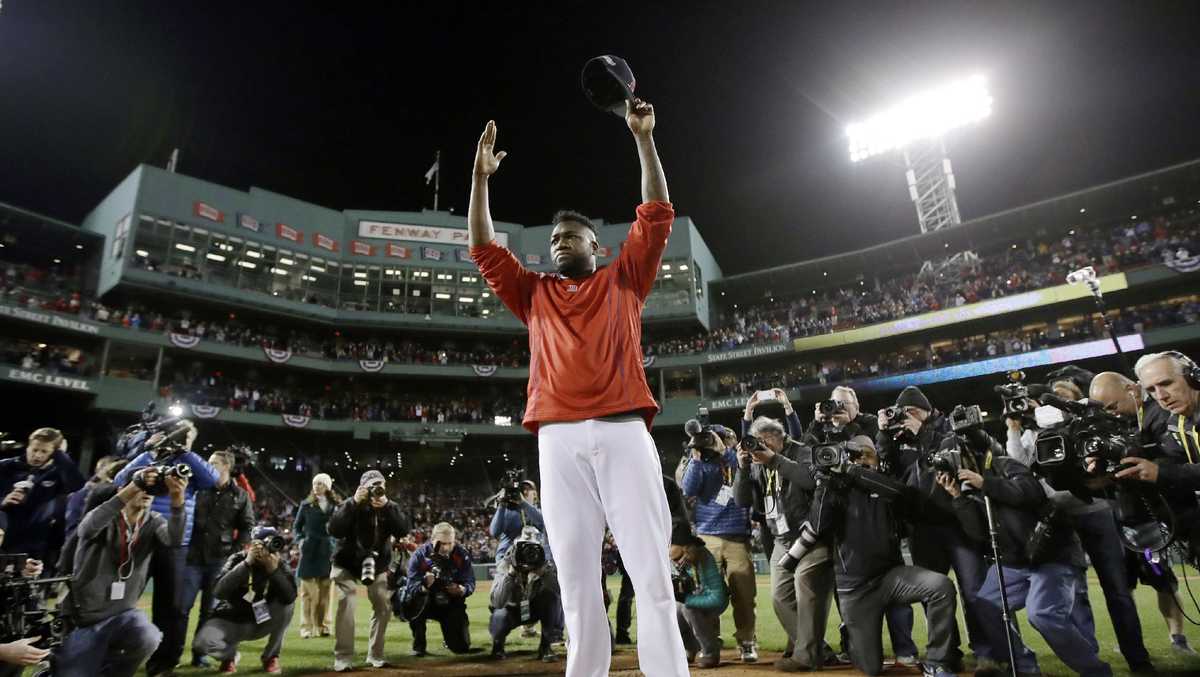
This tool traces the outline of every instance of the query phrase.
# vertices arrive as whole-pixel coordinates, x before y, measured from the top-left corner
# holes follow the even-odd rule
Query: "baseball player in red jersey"
[[[596,269],[598,245],[594,228],[585,216],[571,212],[557,216],[549,245],[557,274],[527,271],[510,251],[494,242],[487,183],[507,153],[495,153],[496,124],[489,121],[478,143],[468,218],[472,257],[496,295],[528,327],[531,358],[525,426],[537,435],[546,532],[558,569],[569,642],[566,673],[570,677],[607,676],[610,664],[610,636],[601,590],[594,582],[601,577],[601,553],[606,521],[615,538],[635,588],[638,618],[638,650],[641,670],[651,677],[671,677],[689,674],[678,625],[669,567],[670,518],[658,455],[648,429],[657,410],[641,362],[641,311],[655,279],[674,216],[652,133],[656,117],[650,104],[637,100],[627,105],[626,118],[640,157],[642,204],[619,255],[611,265]]]

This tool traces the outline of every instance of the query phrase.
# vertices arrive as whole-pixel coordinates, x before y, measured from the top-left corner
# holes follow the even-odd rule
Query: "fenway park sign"
[[[396,240],[405,240],[464,246],[469,245],[469,231],[465,229],[449,228],[362,220],[359,221],[358,236],[364,238],[372,238]],[[498,230],[495,234],[496,242],[502,246],[508,246],[508,234]]]
[[[715,353],[706,353],[706,362],[710,363],[719,362],[786,352],[791,352],[792,346],[787,342],[771,344],[751,346],[751,347]]]

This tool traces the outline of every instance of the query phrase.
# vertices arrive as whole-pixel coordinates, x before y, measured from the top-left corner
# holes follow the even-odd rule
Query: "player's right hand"
[[[504,150],[494,154],[494,149],[497,133],[495,121],[489,120],[479,140],[474,165],[474,176],[490,176],[496,172],[500,163],[507,154]]]

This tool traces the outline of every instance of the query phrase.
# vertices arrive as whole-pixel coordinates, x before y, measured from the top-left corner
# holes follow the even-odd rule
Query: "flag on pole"
[[[433,180],[435,176],[439,171],[440,157],[435,161],[424,175],[426,181],[426,185],[429,185]]]

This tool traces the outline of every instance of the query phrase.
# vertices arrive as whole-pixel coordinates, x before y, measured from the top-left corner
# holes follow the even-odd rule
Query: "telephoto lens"
[[[369,586],[374,583],[376,576],[376,565],[375,552],[363,559],[360,571],[360,580],[364,586]]]

